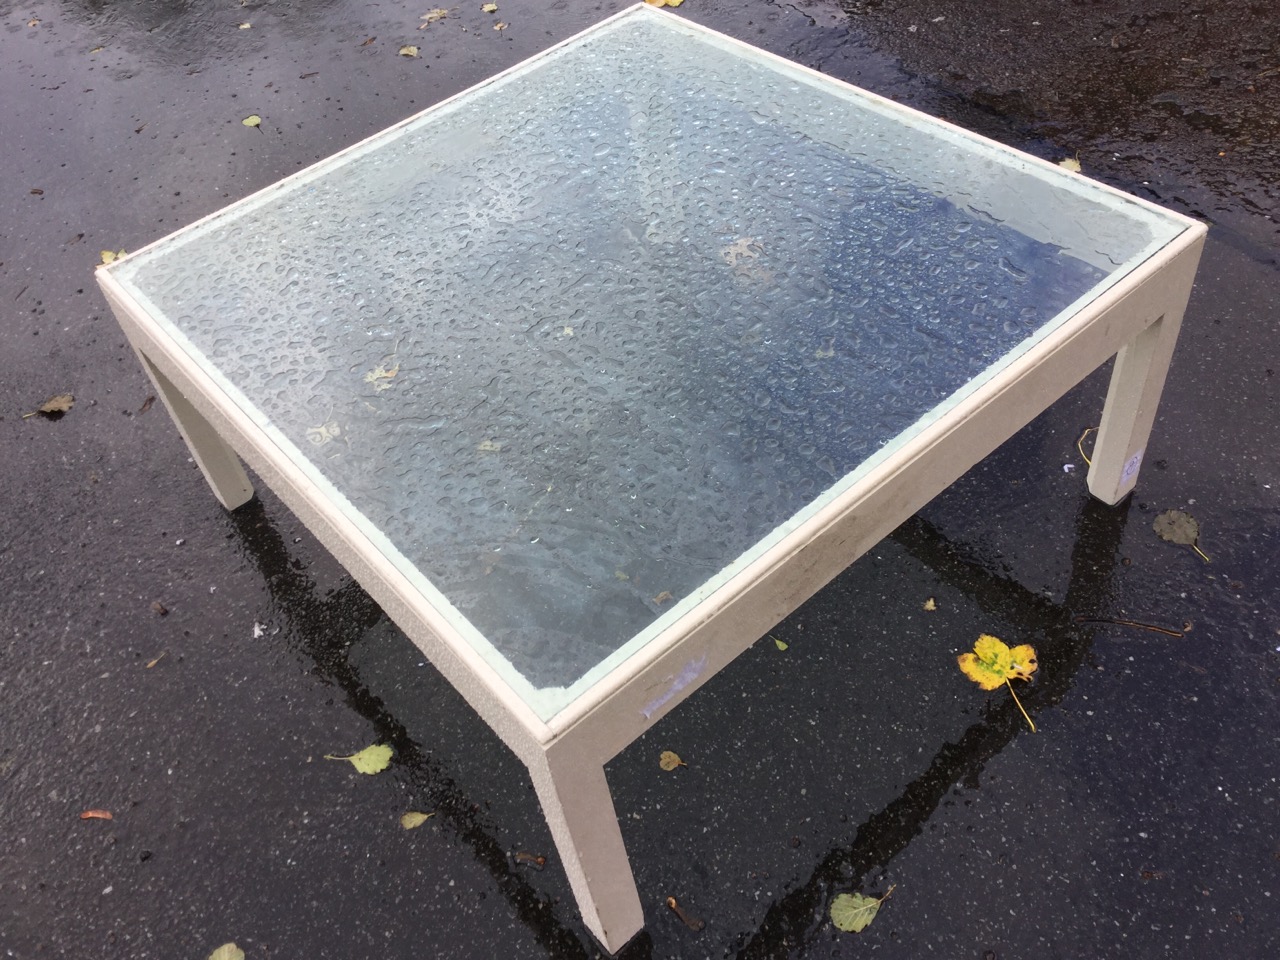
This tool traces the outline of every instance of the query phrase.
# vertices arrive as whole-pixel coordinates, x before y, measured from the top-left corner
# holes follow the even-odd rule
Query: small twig
[[[1185,633],[1156,625],[1125,619],[1098,617],[1076,616],[1073,621],[1077,623],[1102,623],[1139,628],[1177,638],[1185,637]]]
[[[1086,428],[1077,441],[1077,448],[1086,465],[1091,467],[1091,459],[1085,453],[1082,444],[1089,434],[1093,432],[1098,428]]]
[[[1028,723],[1032,733],[1036,732],[1036,726],[1023,707],[1012,686],[1010,681],[1006,676],[1005,682],[1009,689],[1015,703]],[[889,891],[892,892],[892,886]]]
[[[669,896],[666,900],[666,904],[679,918],[688,928],[694,931],[701,931],[705,926],[705,921],[687,914],[674,898]]]
[[[1191,545],[1193,550],[1207,563],[1211,563],[1210,559],[1199,547],[1197,543],[1192,543]]]
[[[546,857],[541,855],[534,854],[524,851],[517,851],[514,855],[514,859],[517,863],[529,866],[540,871],[545,867],[546,861]]]

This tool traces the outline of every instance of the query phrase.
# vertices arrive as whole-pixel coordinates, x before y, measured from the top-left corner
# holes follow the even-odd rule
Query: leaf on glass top
[[[501,442],[493,440],[485,440],[476,445],[476,450],[482,452],[499,452],[504,448]]]
[[[756,260],[763,252],[763,246],[760,241],[752,237],[739,237],[721,249],[720,255],[727,265],[734,267],[745,261]]]
[[[322,446],[341,436],[341,426],[335,421],[329,421],[316,427],[306,429],[306,435],[309,442],[317,446]]]
[[[391,746],[384,744],[373,744],[350,756],[325,755],[324,759],[349,761],[361,774],[376,774],[386,769],[389,765],[394,752]]]
[[[1030,645],[1022,645],[1012,648],[994,636],[982,634],[975,644],[974,651],[959,655],[956,660],[964,674],[985,690],[994,690],[1010,679],[1030,680],[1038,665],[1034,648]]]
[[[393,385],[389,382],[396,377],[400,368],[398,360],[394,366],[388,367],[383,363],[379,364],[373,369],[365,373],[363,378],[364,382],[371,384],[378,393],[389,389]]]

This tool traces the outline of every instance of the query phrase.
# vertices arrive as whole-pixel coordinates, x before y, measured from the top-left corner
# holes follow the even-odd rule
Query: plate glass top
[[[360,522],[544,719],[552,715],[820,504],[1184,230],[1182,222],[1092,184],[653,11],[635,10],[153,246],[111,271],[148,312],[343,510]]]

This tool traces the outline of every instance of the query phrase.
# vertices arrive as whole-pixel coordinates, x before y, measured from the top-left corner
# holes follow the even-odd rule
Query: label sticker
[[[1122,487],[1129,483],[1137,474],[1145,451],[1141,450],[1129,459],[1124,466],[1120,480],[1120,484]]]

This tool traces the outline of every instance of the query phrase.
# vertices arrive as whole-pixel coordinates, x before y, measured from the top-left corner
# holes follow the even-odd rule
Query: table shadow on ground
[[[315,676],[343,691],[347,705],[373,725],[380,741],[394,746],[398,768],[418,796],[430,800],[435,811],[485,868],[519,920],[551,957],[570,958],[601,956],[598,945],[555,915],[555,901],[523,876],[511,852],[485,827],[481,805],[472,800],[366,683],[347,652],[386,618],[375,602],[353,580],[321,597],[314,578],[297,562],[261,502],[255,499],[231,515],[245,555],[256,565],[280,611],[292,619],[299,652],[313,661]],[[1039,679],[1021,698],[1031,717],[1065,699],[1090,651],[1098,628],[1078,620],[1103,607],[1129,511],[1084,498],[1078,511],[1067,591],[1058,603],[990,570],[919,515],[902,524],[889,538],[946,584],[969,598],[978,608],[1014,624],[1021,635],[1039,635]],[[996,700],[956,741],[943,744],[926,768],[898,797],[858,826],[852,844],[831,847],[806,879],[774,902],[754,932],[741,938],[735,949],[741,960],[787,955],[817,940],[826,925],[824,903],[840,889],[849,890],[885,868],[919,833],[955,783],[975,784],[986,763],[1028,728],[1011,699]],[[655,945],[646,929],[616,955],[621,960],[652,958]]]

